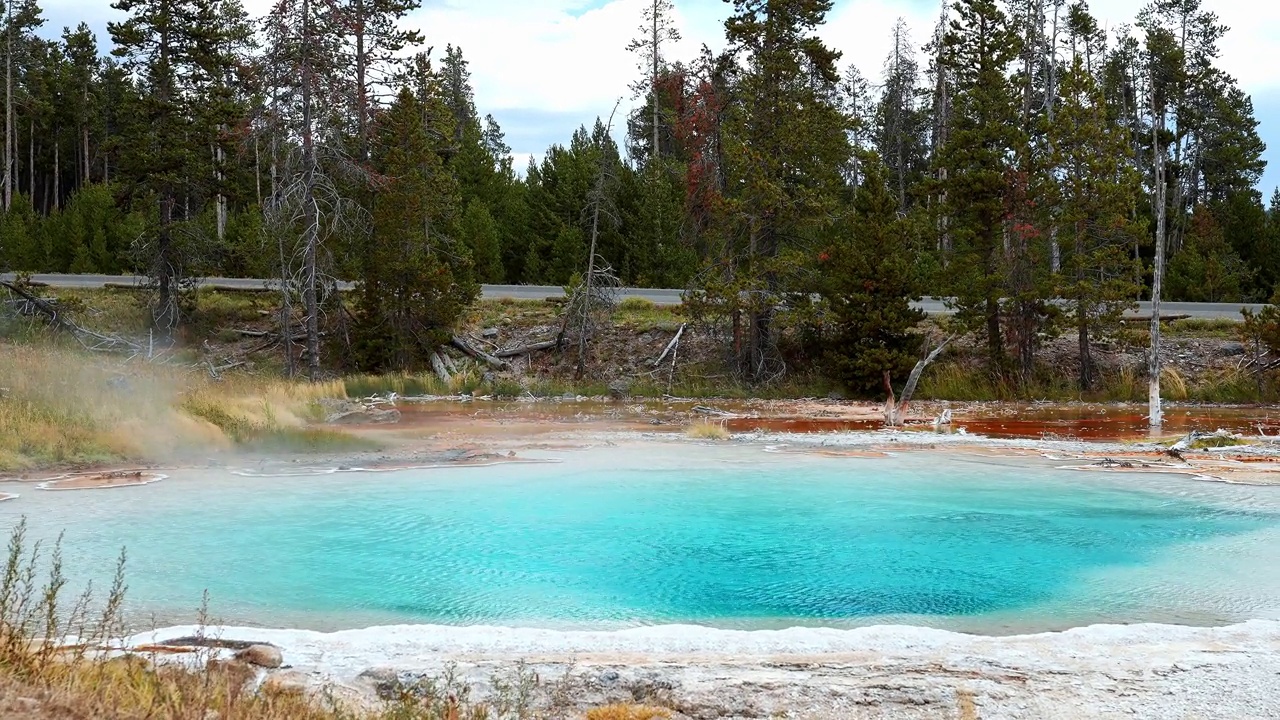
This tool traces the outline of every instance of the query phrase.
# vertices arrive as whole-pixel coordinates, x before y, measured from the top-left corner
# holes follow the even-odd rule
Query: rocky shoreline
[[[642,702],[670,708],[675,718],[904,718],[1060,719],[1134,717],[1149,718],[1280,718],[1280,621],[1256,620],[1219,629],[1168,625],[1093,626],[1052,633],[1002,637],[976,636],[909,626],[883,626],[844,630],[801,628],[777,631],[735,631],[686,626],[659,626],[607,632],[583,632],[481,627],[400,626],[330,633],[238,628],[206,628],[204,636],[245,640],[219,643],[235,649],[250,641],[279,647],[282,668],[261,671],[257,682],[289,687],[367,707],[428,680],[435,687],[450,686],[476,700],[488,699],[522,677],[531,682],[531,702],[544,704],[572,698],[570,712],[613,702]],[[179,627],[134,636],[131,645],[152,646],[201,632],[197,627]]]

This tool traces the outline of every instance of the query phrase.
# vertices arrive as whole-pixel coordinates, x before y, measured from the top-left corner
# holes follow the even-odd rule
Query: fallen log
[[[68,327],[69,323],[62,319],[56,307],[51,303],[42,298],[27,292],[17,284],[6,281],[0,281],[0,286],[4,287],[17,295],[32,308],[47,317],[49,321],[59,326]]]
[[[687,325],[682,324],[676,334],[666,347],[658,359],[653,362],[653,367],[658,367],[672,350],[677,347]]]
[[[451,345],[471,357],[477,360],[485,363],[496,369],[506,369],[509,364],[475,347],[459,336],[453,336],[451,340]]]
[[[515,357],[555,348],[562,344],[562,339],[558,338],[551,340],[499,351],[493,354],[496,358],[501,358]]]

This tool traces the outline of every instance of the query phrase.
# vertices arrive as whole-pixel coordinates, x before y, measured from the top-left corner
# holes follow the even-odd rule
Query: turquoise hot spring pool
[[[808,625],[842,627],[897,622],[991,633],[1058,629],[1101,622],[1168,622],[1210,624],[1280,616],[1280,487],[1231,486],[1182,476],[1065,470],[1046,460],[957,456],[928,450],[880,459],[769,452],[763,448],[652,444],[559,453],[555,463],[276,476],[220,470],[178,471],[157,484],[123,489],[53,492],[11,482],[0,487],[22,496],[0,505],[0,518],[7,527],[27,516],[30,536],[50,540],[62,531],[66,570],[75,581],[107,582],[120,547],[128,548],[129,617],[138,622],[177,623],[193,621],[206,589],[213,619],[229,623],[328,630],[400,623],[597,628],[676,623],[755,629]]]

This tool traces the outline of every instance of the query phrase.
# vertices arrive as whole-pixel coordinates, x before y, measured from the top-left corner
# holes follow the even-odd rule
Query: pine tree
[[[681,35],[675,23],[673,3],[669,0],[645,0],[642,22],[638,29],[639,36],[628,44],[627,50],[637,54],[643,79],[633,82],[632,89],[635,97],[647,97],[647,103],[637,110],[630,123],[635,141],[631,147],[633,158],[642,166],[661,161],[670,148],[670,142],[664,143],[664,131],[669,133],[674,109],[664,103],[669,93],[665,92],[664,83],[669,74],[664,48],[681,40]]]
[[[162,332],[172,332],[180,322],[178,294],[198,252],[181,241],[193,238],[191,233],[177,233],[175,223],[191,220],[200,212],[199,205],[217,182],[216,160],[209,146],[219,126],[228,126],[235,121],[232,110],[220,102],[213,89],[232,73],[237,59],[231,50],[248,32],[241,7],[233,0],[119,0],[111,7],[128,14],[127,20],[107,25],[115,45],[114,53],[143,88],[143,111],[149,123],[130,126],[135,132],[121,144],[121,178],[136,199],[154,198],[158,208],[155,237],[145,262],[159,292],[153,312],[154,323]]]
[[[911,203],[907,189],[916,187],[921,181],[927,168],[926,147],[927,119],[920,106],[919,70],[906,22],[900,18],[895,24],[893,31],[893,46],[884,64],[882,76],[882,92],[875,114],[875,147],[887,170],[901,211],[905,212]]]
[[[1169,261],[1167,283],[1169,296],[1175,300],[1191,302],[1238,302],[1244,300],[1244,292],[1251,283],[1252,270],[1237,254],[1227,241],[1224,232],[1211,211],[1202,205],[1194,209],[1183,249]]]
[[[815,34],[831,7],[831,0],[735,0],[725,29],[730,46],[742,69],[733,89],[736,102],[727,109],[723,127],[724,187],[730,189],[718,233],[724,249],[716,254],[726,259],[707,288],[714,303],[733,319],[736,368],[747,382],[760,383],[779,377],[785,369],[777,350],[774,319],[785,285],[784,278],[793,268],[783,261],[785,251],[803,244],[808,234],[821,229],[844,185],[840,172],[849,162],[848,120],[836,105],[839,77],[836,65],[840,54],[826,46]]]
[[[382,178],[372,211],[371,259],[360,282],[356,335],[357,355],[360,365],[369,370],[409,370],[423,367],[451,336],[452,326],[465,307],[476,298],[478,288],[472,279],[471,256],[457,238],[457,186],[445,167],[438,138],[452,138],[452,116],[437,93],[424,106],[410,89],[404,88],[389,109],[378,118],[371,160]]]
[[[323,109],[323,93],[337,72],[333,64],[340,38],[332,6],[312,0],[277,0],[266,19],[267,71],[267,94],[271,97],[269,114],[272,139],[272,191],[264,210],[264,226],[278,254],[282,289],[281,321],[287,372],[293,375],[295,359],[292,344],[292,303],[295,294],[300,295],[304,313],[306,369],[311,380],[318,380],[321,373],[320,313],[331,285],[324,272],[327,258],[324,247],[332,237],[355,226],[353,204],[339,189],[321,164],[321,155],[340,155],[341,129]]]
[[[947,254],[949,289],[954,296],[958,319],[985,331],[988,359],[993,373],[1001,377],[1008,368],[1001,326],[1001,300],[1006,290],[1005,219],[1008,212],[1010,159],[1025,140],[1020,128],[1017,97],[1005,70],[1020,51],[1020,40],[1009,28],[1008,20],[992,0],[959,0],[943,43],[941,63],[954,83],[947,137],[935,161],[943,178],[939,184],[944,200],[941,209],[946,218],[944,233],[952,250]]]
[[[330,7],[336,28],[342,31],[344,41],[341,52],[344,86],[340,91],[355,117],[352,130],[356,139],[356,154],[360,161],[368,161],[371,117],[378,106],[377,89],[395,76],[402,67],[401,51],[421,44],[423,40],[420,32],[402,27],[401,22],[408,14],[421,6],[420,0],[339,0]]]
[[[821,298],[821,314],[826,318],[823,324],[824,367],[851,390],[861,393],[872,392],[911,370],[922,340],[915,329],[925,314],[910,305],[920,297],[920,277],[904,225],[898,214],[898,201],[887,185],[886,169],[875,154],[864,154],[862,164],[864,180],[856,191],[851,211],[831,231],[832,242],[818,254],[818,292]]]
[[[33,35],[34,30],[43,25],[44,20],[36,0],[8,0],[5,4],[5,36],[4,40],[5,70],[5,146],[3,154],[4,167],[3,186],[3,207],[6,212],[10,210],[17,185],[16,161],[17,145],[17,130],[15,122],[15,107],[19,101],[14,81],[14,72],[30,61],[32,56],[31,47],[37,43]]]
[[[477,199],[472,199],[467,205],[460,222],[459,236],[472,257],[477,280],[486,283],[501,283],[504,278],[499,230],[497,224],[484,203]]]
[[[97,40],[87,24],[81,22],[74,32],[67,28],[63,34],[64,53],[67,58],[71,96],[75,98],[73,113],[76,126],[79,145],[76,165],[77,187],[82,188],[93,182],[93,136],[101,102],[99,97],[98,80],[100,65],[97,49]]]
[[[1051,161],[1059,186],[1053,194],[1055,216],[1065,243],[1065,261],[1059,295],[1071,301],[1070,314],[1078,335],[1079,386],[1084,392],[1092,389],[1098,377],[1090,343],[1098,330],[1116,324],[1139,290],[1137,261],[1127,252],[1143,229],[1131,218],[1141,196],[1141,176],[1132,163],[1127,128],[1114,122],[1101,87],[1090,66],[1089,58],[1099,55],[1101,39],[1096,24],[1080,4],[1071,8],[1068,19],[1069,65],[1062,74],[1054,122],[1048,126],[1048,139],[1053,150]]]

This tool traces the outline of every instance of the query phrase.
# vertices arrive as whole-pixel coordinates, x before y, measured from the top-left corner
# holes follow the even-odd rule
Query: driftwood
[[[438,352],[433,352],[430,356],[430,363],[436,375],[442,382],[447,384],[451,382],[452,378]]]
[[[885,375],[885,382],[888,393],[888,401],[886,405],[886,423],[891,426],[897,426],[901,425],[906,414],[909,404],[924,370],[938,358],[954,338],[954,336],[949,336],[927,356],[917,363],[910,374],[900,400],[895,403],[892,387],[887,371]]]
[[[496,369],[507,369],[508,363],[475,347],[459,336],[453,336],[451,340],[451,345],[471,357],[477,360],[485,363]]]
[[[220,380],[222,372],[246,365],[247,361],[243,360],[239,360],[215,367],[211,360],[206,363],[211,378],[215,380]]]
[[[498,358],[505,358],[521,356],[558,347],[564,340],[561,338],[556,338],[551,340],[499,351],[494,353],[494,356]]]
[[[676,334],[666,347],[662,353],[653,364],[655,368],[661,365],[663,361],[673,350],[677,348],[681,338],[686,328],[686,324],[682,324]]]

